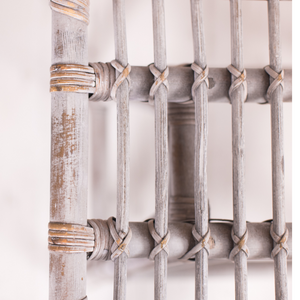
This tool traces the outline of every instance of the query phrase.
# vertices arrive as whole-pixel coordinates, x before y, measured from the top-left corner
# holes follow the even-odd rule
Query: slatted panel
[[[168,120],[167,100],[168,94],[167,87],[161,84],[154,97],[155,115],[155,166],[156,170],[155,187],[155,230],[163,238],[168,232]],[[194,180],[195,226],[198,233],[203,236],[208,232],[207,173],[207,111],[208,101],[206,84],[204,80],[196,90],[193,99],[195,103],[195,157]],[[247,231],[244,192],[244,151],[245,147],[244,126],[244,87],[240,86],[230,97],[232,108],[232,147],[233,169],[233,206],[234,212],[233,231],[240,239]],[[117,104],[118,164],[117,210],[116,227],[118,232],[128,233],[129,219],[128,213],[129,201],[129,86],[126,79],[117,90]],[[274,230],[279,236],[283,235],[286,227],[284,205],[284,163],[283,154],[282,89],[280,85],[271,96],[272,143],[273,207]],[[55,94],[52,102],[59,119],[65,110],[72,109],[84,120],[75,131],[83,138],[78,142],[82,147],[77,158],[83,173],[86,173],[86,155],[87,99],[84,95],[62,94],[58,97],[61,103],[57,104]],[[167,68],[164,11],[164,0],[153,0],[154,65],[161,73]],[[231,63],[240,72],[244,71],[243,60],[242,23],[241,0],[231,0]],[[85,294],[85,264],[82,260],[83,254],[75,259],[70,256],[51,254],[50,259],[55,262],[56,258],[64,260],[71,271],[66,282],[70,281],[70,288],[66,299],[83,298]],[[206,61],[203,23],[202,0],[191,0],[191,8],[194,49],[194,62],[204,70],[207,66]],[[270,65],[278,74],[281,70],[281,62],[279,8],[279,0],[269,0],[269,25]],[[128,63],[126,39],[125,12],[125,0],[113,0],[115,34],[116,60],[125,67]],[[195,258],[196,299],[208,299],[207,291],[208,283],[208,253],[202,249]],[[155,258],[155,300],[167,300],[167,263],[168,257],[166,251],[161,251]],[[241,250],[234,258],[235,266],[236,300],[248,300],[247,287],[247,255]],[[274,258],[276,299],[287,299],[287,252],[282,251]],[[126,299],[127,256],[124,252],[115,262],[114,299],[121,300]],[[75,29],[82,29],[82,53],[69,57],[65,54],[66,63],[79,63],[86,64],[86,24],[78,26],[77,21],[72,20]],[[51,221],[76,222],[85,226],[86,220],[84,208],[80,215],[66,216],[51,212]],[[50,290],[50,300],[61,296],[65,282],[56,283],[59,278],[54,268],[50,273],[50,281],[55,288]],[[84,280],[78,284],[72,279],[72,270],[83,275]],[[65,16],[59,19],[57,13],[53,12],[55,25],[62,26]],[[73,199],[77,206],[85,206],[85,201],[78,196]],[[83,183],[82,194],[86,194],[86,185]],[[51,205],[53,212],[57,207],[52,200]],[[61,57],[54,57],[53,63],[61,60]],[[121,73],[116,70],[116,78]],[[195,72],[195,80],[200,76]],[[237,79],[232,75],[232,83]],[[59,190],[54,187],[53,194]],[[51,149],[55,159],[55,150]],[[67,178],[67,184],[73,180]],[[54,125],[53,138],[56,130]],[[61,161],[62,165],[69,162]],[[59,213],[65,213],[63,208]],[[52,177],[56,172],[52,170]],[[69,33],[75,34],[76,30]]]

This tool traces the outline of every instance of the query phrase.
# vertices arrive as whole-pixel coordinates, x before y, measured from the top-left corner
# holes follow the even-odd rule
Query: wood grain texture
[[[85,226],[87,222],[87,180],[88,174],[87,170],[88,164],[88,94],[53,92],[51,96],[51,190],[50,213],[50,222],[71,223]],[[50,252],[49,282],[49,300],[76,300],[83,299],[86,295],[86,253],[68,254]],[[87,48],[87,28],[86,24],[66,15],[52,11],[52,64],[60,63],[88,65]]]
[[[242,85],[234,91],[231,98],[232,110],[232,155],[233,189],[233,213],[234,221],[233,226],[234,234],[240,238],[243,236],[247,228],[246,223],[246,206],[244,194],[244,173],[245,163],[244,159],[245,147],[244,124],[244,89]],[[242,13],[241,0],[230,0],[231,32],[231,63],[238,71],[242,72],[244,68],[243,59],[243,41],[242,18]],[[236,300],[248,300],[247,268],[247,256],[242,250],[234,257],[235,267],[235,296]],[[232,83],[237,78],[232,75]]]
[[[208,86],[204,80],[196,90],[194,99],[195,107],[195,146],[194,153],[195,157],[194,162],[194,194],[195,216],[195,229],[202,237],[208,232],[208,217],[207,180],[207,161],[208,115],[208,99],[207,92]],[[191,12],[194,50],[194,62],[203,70],[207,67],[205,47],[203,17],[203,5],[202,0],[191,0]],[[195,254],[195,300],[204,300],[208,299],[208,255],[207,250],[203,249]],[[195,73],[195,80],[199,75]]]
[[[272,148],[272,182],[273,218],[273,227],[276,234],[280,236],[285,232],[285,196],[284,173],[284,148],[283,125],[283,106],[282,87],[278,86],[271,96],[271,134],[272,138],[271,142]],[[268,5],[269,37],[269,47],[270,67],[278,73],[281,71],[282,67],[280,29],[280,4],[278,0],[269,0]],[[275,288],[276,300],[288,300],[287,277],[287,262],[286,257],[287,255],[285,251],[280,251],[274,259],[275,283]],[[274,80],[270,77],[270,83]]]
[[[168,148],[168,134],[167,89],[165,85],[161,84],[154,97],[155,121],[155,229],[159,236],[163,237],[167,234],[168,226]],[[161,72],[163,72],[167,66],[166,55],[166,46],[164,0],[152,0],[153,31],[154,51],[154,66]],[[155,300],[166,300],[167,296],[167,264],[168,256],[165,251],[162,251],[154,257],[154,267],[155,271],[154,276]]]
[[[128,82],[126,79],[119,87],[117,91],[117,173],[117,204],[116,225],[116,229],[119,234],[121,232],[128,233],[129,211],[129,189],[130,171],[129,166],[130,162],[129,153],[130,149],[129,138],[129,89]],[[126,67],[128,63],[126,34],[125,9],[125,0],[113,0],[114,31],[115,49],[115,59],[124,67]],[[113,296],[115,300],[126,300],[127,269],[127,256],[125,252],[115,259],[114,266],[114,292]],[[117,79],[120,73],[116,70],[116,77]]]

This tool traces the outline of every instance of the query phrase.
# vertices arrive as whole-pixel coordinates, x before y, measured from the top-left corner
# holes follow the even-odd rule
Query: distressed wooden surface
[[[195,108],[195,128],[194,157],[194,194],[195,216],[195,229],[202,237],[208,232],[208,217],[207,180],[207,153],[208,117],[208,106],[207,85],[204,80],[196,90],[194,98]],[[193,38],[194,54],[194,62],[203,70],[207,67],[205,47],[203,17],[203,4],[202,0],[191,0],[191,11]],[[195,300],[204,300],[208,299],[208,255],[207,250],[203,249],[195,254]],[[195,73],[194,78],[196,79],[199,75]]]
[[[283,122],[283,103],[282,88],[280,85],[273,93],[271,97],[271,128],[272,162],[272,182],[273,218],[273,227],[276,234],[280,236],[285,232],[285,195],[284,172],[284,155]],[[269,49],[270,67],[278,73],[282,70],[280,31],[280,4],[278,0],[269,0],[268,5],[269,35]],[[275,288],[276,300],[288,300],[287,283],[287,270],[286,251],[280,251],[274,260],[275,284]],[[270,83],[274,80],[270,79]]]
[[[177,66],[173,67],[169,67],[169,74],[168,79],[169,83],[168,102],[185,102],[192,99],[191,92],[191,88],[194,81],[194,72],[192,71],[190,66]],[[228,93],[231,82],[231,76],[227,69],[221,68],[209,68],[209,82],[210,86],[207,91],[208,95],[208,101],[211,102],[230,103]],[[152,75],[148,67],[140,66],[133,66],[130,75],[131,81],[130,96],[129,101],[143,101],[148,102],[150,90],[154,80]],[[245,103],[266,103],[265,97],[269,84],[269,77],[262,67],[261,69],[247,69],[248,97]],[[285,88],[283,92],[283,98],[286,103],[292,101],[292,70],[285,70]],[[113,81],[110,85],[114,83]]]
[[[88,94],[53,92],[51,96],[51,188],[50,215],[50,222],[72,223],[82,225],[87,225],[87,199],[88,135]],[[50,252],[49,281],[49,300],[78,300],[86,297],[86,253],[70,254],[56,253]],[[87,51],[87,28],[86,24],[68,16],[52,11],[52,64],[59,63],[88,64]]]
[[[168,92],[165,85],[161,83],[154,97],[155,121],[155,230],[162,238],[167,234],[168,226],[168,169],[168,138],[167,97]],[[163,72],[167,66],[166,55],[165,17],[163,0],[152,0],[153,31],[154,53],[154,66],[161,72]],[[154,257],[154,277],[155,299],[158,300],[166,300],[167,286],[167,264],[168,256],[165,251],[162,251]]]
[[[244,194],[244,174],[245,162],[244,158],[245,148],[244,123],[244,89],[242,84],[240,87],[236,89],[231,98],[232,112],[232,161],[233,183],[233,216],[234,220],[233,227],[234,234],[240,238],[242,237],[247,229],[246,222],[246,206]],[[231,0],[230,3],[231,29],[231,63],[237,70],[241,72],[244,70],[243,58],[243,46],[242,13],[241,0]],[[247,270],[247,256],[242,250],[234,257],[235,267],[235,296],[236,300],[248,300]],[[232,75],[232,82],[237,78]]]
[[[130,182],[129,165],[130,162],[129,157],[130,146],[129,141],[129,87],[126,79],[119,87],[117,91],[117,204],[116,227],[117,232],[128,233],[129,211],[129,180]],[[114,0],[113,3],[114,28],[115,50],[115,58],[123,67],[127,67],[128,61],[126,35],[125,10],[125,0]],[[127,256],[124,251],[114,262],[114,300],[126,300],[127,269]],[[116,79],[120,73],[116,70]]]
[[[264,260],[272,263],[271,254],[273,247],[273,242],[269,233],[270,231],[270,223],[248,223],[250,256],[248,260]],[[169,259],[176,260],[180,258],[195,246],[195,240],[192,235],[192,229],[193,225],[189,223],[177,222],[170,222],[168,228],[170,232],[169,251]],[[219,223],[211,222],[209,224],[211,231],[210,247],[211,247],[209,259],[223,259],[228,260],[229,254],[234,245],[231,236],[231,232],[232,224],[228,223]],[[143,258],[147,259],[154,246],[154,241],[150,234],[147,222],[130,222],[129,224],[132,231],[132,238],[128,247],[130,252],[130,259],[139,258]],[[289,229],[290,235],[288,242],[290,250],[288,259],[292,261],[292,234],[292,223],[287,223],[287,228]]]

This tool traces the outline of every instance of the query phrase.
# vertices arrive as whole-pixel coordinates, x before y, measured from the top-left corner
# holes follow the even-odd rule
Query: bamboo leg
[[[283,106],[282,87],[278,86],[271,96],[271,119],[272,141],[272,177],[273,199],[273,227],[275,233],[281,236],[285,231],[285,198],[284,175],[284,155],[283,132]],[[278,73],[282,70],[281,59],[280,26],[280,4],[278,0],[269,0],[268,5],[269,27],[269,45],[270,67]],[[287,255],[285,251],[280,251],[274,259],[275,281],[275,286],[276,300],[284,300],[288,299],[287,288]],[[270,84],[273,80],[271,78]]]
[[[88,134],[88,95],[84,94],[61,92],[53,92],[51,96],[52,115],[51,120],[51,190],[50,213],[50,222],[61,222],[87,225],[87,200]],[[72,254],[52,253],[50,255],[49,300],[76,300],[83,299],[86,295],[86,253]],[[52,11],[52,63],[74,63],[88,65],[87,48],[87,24],[58,12]]]
[[[234,234],[240,238],[243,236],[247,228],[246,223],[246,210],[244,194],[244,151],[245,147],[244,126],[244,122],[243,118],[244,112],[244,91],[243,86],[240,86],[233,94],[231,98],[232,108],[232,149],[233,171],[233,208],[234,222],[233,226]],[[243,62],[243,52],[242,29],[242,15],[241,0],[230,0],[231,24],[231,62],[234,67],[241,72],[244,70]],[[235,267],[235,298],[238,300],[248,300],[247,289],[247,256],[242,250],[234,257]],[[232,74],[232,82],[236,79]]]
[[[128,82],[126,79],[120,86],[117,91],[117,175],[117,205],[116,228],[117,232],[128,233],[129,211],[129,157],[129,89]],[[125,16],[125,0],[113,0],[114,25],[115,45],[115,56],[117,61],[124,67],[126,67],[128,63]],[[124,251],[114,262],[114,300],[122,300],[126,299],[127,263],[127,256]],[[116,70],[116,78],[120,75]]]

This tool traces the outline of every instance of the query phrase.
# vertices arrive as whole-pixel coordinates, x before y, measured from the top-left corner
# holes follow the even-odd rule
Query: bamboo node
[[[50,222],[48,226],[49,229],[48,234],[48,248],[50,251],[66,253],[71,253],[92,252],[94,248],[94,230],[89,227],[81,225],[64,223],[58,223]]]
[[[160,253],[161,251],[165,251],[169,256],[169,250],[168,243],[170,239],[170,234],[169,230],[168,230],[166,235],[162,238],[156,231],[154,225],[154,220],[152,219],[147,222],[149,231],[152,237],[157,244],[152,250],[150,253],[149,258],[150,260],[154,260],[156,255]]]
[[[110,96],[112,100],[115,100],[118,87],[126,80],[127,80],[130,89],[130,87],[131,83],[129,73],[130,75],[131,69],[131,67],[128,63],[126,67],[123,67],[120,63],[115,60],[114,59],[111,63],[111,66],[117,70],[120,74],[117,78],[113,85],[111,89]]]
[[[183,256],[179,259],[190,259],[192,258],[199,252],[204,248],[209,256],[210,250],[210,246],[209,241],[211,236],[210,235],[210,230],[209,228],[204,236],[202,236],[200,235],[195,228],[195,226],[194,224],[192,231],[193,236],[197,242],[197,244],[189,251]]]
[[[164,84],[168,91],[169,91],[169,83],[167,78],[168,78],[169,73],[169,69],[167,66],[163,72],[161,72],[157,69],[153,63],[149,65],[149,69],[150,71],[154,76],[155,77],[155,81],[151,87],[149,94],[149,103],[152,104],[154,103],[154,97],[156,93],[156,92],[161,84]]]
[[[275,233],[273,227],[273,223],[271,223],[270,230],[270,234],[276,245],[273,249],[271,253],[271,258],[274,259],[277,254],[282,250],[285,250],[288,257],[289,253],[289,250],[287,242],[289,234],[289,232],[287,228],[285,230],[284,234],[280,236]]]
[[[89,0],[50,0],[50,6],[52,10],[76,19],[81,21],[87,24],[88,26],[89,22]]]
[[[198,75],[192,86],[192,96],[194,99],[195,95],[195,90],[200,86],[202,82],[205,82],[208,88],[209,88],[209,82],[208,78],[209,68],[207,67],[204,69],[203,69],[198,65],[195,63],[194,62],[191,66],[191,69]]]
[[[229,257],[229,259],[233,261],[235,256],[241,251],[242,251],[247,255],[245,256],[249,257],[249,250],[246,244],[246,243],[248,239],[248,229],[246,229],[246,230],[242,237],[240,239],[234,232],[233,228],[232,226],[231,235],[232,239],[235,245],[233,249],[231,251]]]
[[[246,79],[247,79],[246,73],[246,69],[245,69],[241,72],[236,69],[233,65],[229,65],[227,68],[227,69],[232,75],[236,77],[236,78],[232,83],[229,90],[229,96],[230,102],[232,97],[233,92],[237,89],[242,85],[244,90],[244,102],[246,101],[247,97],[247,83]]]
[[[87,93],[95,93],[95,84],[96,86],[95,79],[96,81],[95,73],[93,68],[88,66],[76,64],[53,64],[50,69],[50,92],[60,92],[60,91],[64,92]]]
[[[271,68],[270,66],[266,66],[264,69],[267,74],[272,78],[274,79],[268,88],[266,96],[267,100],[267,102],[270,102],[271,98],[271,96],[278,86],[282,85],[282,90],[284,87],[284,70],[278,73]]]

